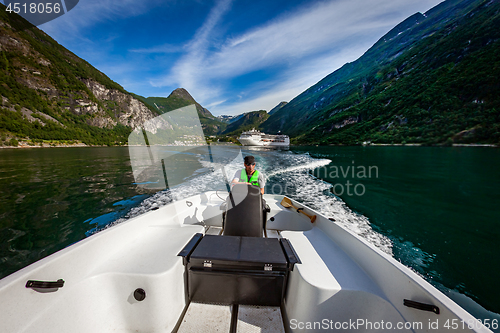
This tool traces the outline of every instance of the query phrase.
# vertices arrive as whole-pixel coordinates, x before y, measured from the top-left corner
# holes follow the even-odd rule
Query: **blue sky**
[[[441,0],[334,0],[330,1],[256,0],[214,0],[210,1],[194,0],[80,0],[79,4],[67,14],[39,27],[62,45],[90,63],[129,91],[146,97],[153,96],[167,97],[177,87],[186,88],[197,101],[216,115],[226,114],[233,115],[260,109],[270,110],[281,101],[288,101],[346,63],[357,59],[382,36],[401,21],[418,11],[424,12],[438,4]]]

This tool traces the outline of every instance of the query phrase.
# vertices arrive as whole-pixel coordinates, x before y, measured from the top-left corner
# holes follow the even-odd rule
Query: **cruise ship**
[[[245,146],[289,146],[290,141],[288,136],[280,134],[274,135],[266,134],[254,129],[242,133],[238,139],[241,144]]]

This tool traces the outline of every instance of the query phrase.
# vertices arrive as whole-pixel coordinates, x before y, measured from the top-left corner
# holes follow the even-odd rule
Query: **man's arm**
[[[262,187],[260,190],[262,195],[264,194],[265,182],[266,181],[264,176],[262,172],[260,172],[259,175],[258,179],[259,183]]]
[[[236,183],[246,184],[250,184],[247,182],[248,183],[240,182],[240,180],[241,170],[237,171],[236,172],[231,183],[231,185],[238,184]]]

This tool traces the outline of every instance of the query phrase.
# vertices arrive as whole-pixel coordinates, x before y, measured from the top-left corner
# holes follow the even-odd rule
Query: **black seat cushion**
[[[264,219],[264,212],[262,204],[262,196],[259,187],[246,184],[235,184],[227,199],[227,209],[223,235],[238,236],[259,237],[263,237]]]

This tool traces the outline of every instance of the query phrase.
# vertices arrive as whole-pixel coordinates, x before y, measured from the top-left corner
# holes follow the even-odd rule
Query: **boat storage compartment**
[[[289,271],[293,270],[294,264],[300,262],[290,243],[285,239],[231,236],[206,235],[200,239],[201,233],[193,237],[194,241],[189,242],[179,255],[184,257],[184,263],[186,271],[186,290],[190,301],[201,303],[232,304],[271,306],[280,306],[284,297]]]

